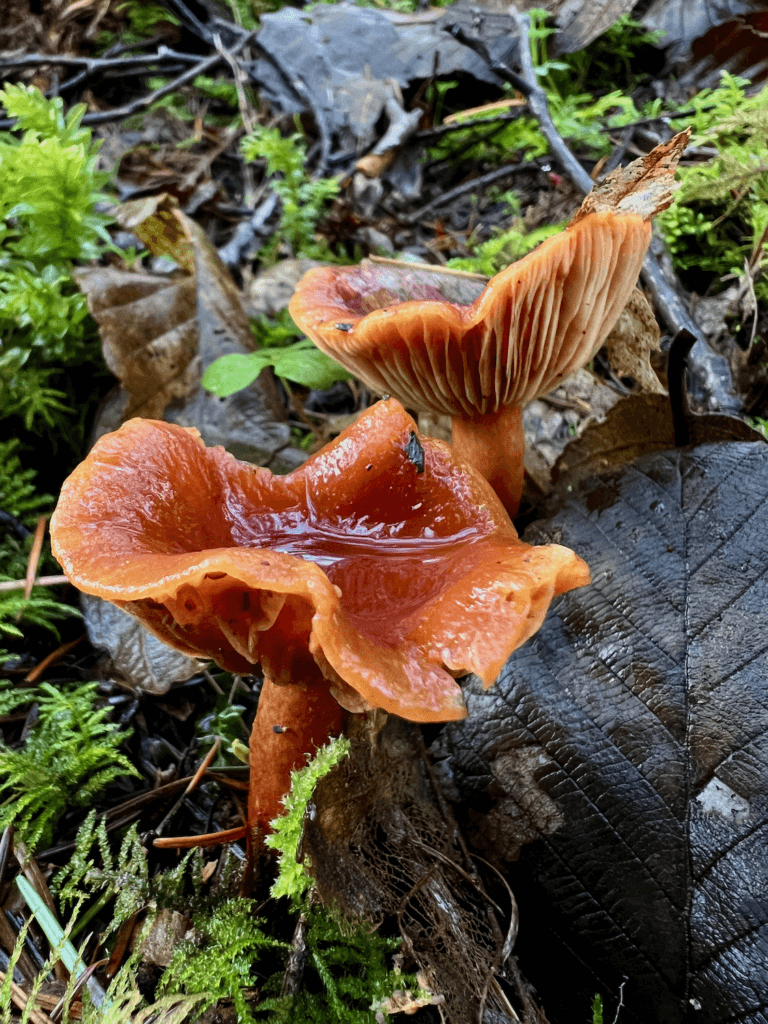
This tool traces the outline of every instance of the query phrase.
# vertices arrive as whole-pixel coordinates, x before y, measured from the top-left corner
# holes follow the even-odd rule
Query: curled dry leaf
[[[643,455],[676,447],[674,425],[669,398],[656,394],[630,395],[615,404],[602,422],[590,425],[581,436],[570,443],[561,454],[552,471],[553,484],[565,479],[569,485],[607,470],[624,465]]]
[[[110,422],[107,430],[132,417],[166,418],[183,426],[195,426],[208,444],[221,444],[244,458],[260,461],[280,449],[285,450],[290,438],[272,380],[264,375],[247,388],[222,401],[199,386],[203,371],[220,355],[251,352],[256,346],[234,282],[198,224],[186,217],[169,197],[161,196],[122,205],[119,221],[139,235],[153,252],[172,258],[192,276],[161,277],[106,268],[78,272],[77,278],[100,329],[105,360],[122,385],[124,397],[118,404],[118,422]],[[289,451],[281,468],[294,468],[305,456]]]
[[[751,67],[753,76],[764,77],[765,72],[761,62],[765,55],[766,7],[762,0],[721,0],[703,3],[698,0],[654,0],[642,16],[644,28],[662,33],[658,46],[668,50],[668,60],[681,61],[704,63],[704,74],[725,66],[733,74],[739,74]],[[734,67],[735,57],[743,57],[739,50],[746,47],[746,40],[734,40],[734,28],[742,29],[747,37],[752,36],[751,52],[746,62],[741,61]]]
[[[189,274],[194,274],[196,262],[195,253],[189,235],[184,226],[186,218],[177,216],[180,211],[176,200],[167,194],[162,193],[139,199],[130,200],[120,205],[116,211],[116,219],[122,228],[135,234],[144,244],[154,256],[162,256],[176,263]]]
[[[87,594],[81,594],[80,602],[89,638],[94,647],[107,649],[110,657],[112,670],[132,688],[154,695],[164,695],[175,682],[185,681],[201,670],[202,661],[187,656],[160,641],[135,618],[108,602]]]
[[[124,419],[135,415],[161,417],[170,402],[185,402],[198,386],[200,372],[197,357],[197,334],[195,283],[192,278],[166,279],[104,267],[75,271],[76,281],[86,296],[90,310],[99,327],[105,362],[128,394],[123,413]]]
[[[623,398],[613,406],[602,421],[589,425],[581,436],[572,441],[563,451],[552,470],[552,482],[572,486],[578,482],[613,468],[621,467],[644,455],[675,448],[682,443],[676,434],[676,426],[670,401],[665,395],[639,394]],[[734,441],[764,441],[763,435],[738,418],[721,414],[682,414],[684,421],[687,445]]]
[[[650,305],[642,292],[636,287],[606,340],[606,349],[612,368],[618,375],[631,377],[639,386],[642,392],[662,395],[666,393],[651,364],[649,353],[661,351],[659,328]]]

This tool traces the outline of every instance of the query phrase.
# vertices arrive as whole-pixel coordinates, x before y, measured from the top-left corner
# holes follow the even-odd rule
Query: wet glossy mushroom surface
[[[250,672],[256,664],[277,684],[286,684],[320,668],[340,702],[352,711],[376,705],[416,721],[438,721],[464,716],[464,703],[454,677],[474,670],[487,685],[494,681],[507,655],[539,628],[553,595],[588,582],[588,569],[574,553],[560,546],[531,547],[521,542],[492,489],[477,473],[455,460],[444,443],[415,436],[415,425],[396,401],[376,404],[335,441],[285,478],[236,460],[221,448],[205,449],[196,432],[156,421],[130,420],[117,432],[102,438],[65,484],[51,525],[54,550],[68,576],[82,590],[113,601],[138,616],[157,636],[187,653],[211,658],[230,671]]]
[[[476,298],[465,303],[450,299],[423,271],[367,263],[351,267],[323,267],[310,270],[300,282],[289,308],[293,318],[321,349],[382,393],[390,394],[411,407],[426,408],[455,417],[474,417],[494,413],[509,405],[520,405],[548,392],[593,356],[622,310],[636,282],[651,235],[651,224],[639,214],[599,211],[586,216],[492,278]],[[479,290],[475,281],[463,284],[467,298]]]

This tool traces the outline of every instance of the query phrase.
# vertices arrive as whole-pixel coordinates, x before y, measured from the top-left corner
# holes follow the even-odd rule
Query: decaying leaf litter
[[[526,408],[526,521],[543,516],[532,538],[583,546],[595,582],[559,603],[541,633],[511,658],[496,688],[483,695],[464,684],[473,711],[465,723],[426,733],[430,757],[416,727],[376,720],[353,736],[353,753],[317,787],[302,840],[321,898],[405,941],[398,955],[406,970],[422,969],[411,995],[340,990],[300,1003],[323,988],[321,922],[264,907],[286,944],[258,967],[273,980],[261,991],[250,960],[206,1001],[234,1019],[284,1019],[288,998],[302,1018],[367,1020],[418,1007],[417,1019],[564,1020],[587,1015],[594,994],[630,1019],[760,1020],[765,1011],[761,834],[765,827],[764,673],[760,629],[762,443],[740,419],[703,412],[764,414],[764,311],[756,291],[765,238],[757,238],[730,290],[692,304],[655,243],[633,298],[595,364]],[[603,167],[549,117],[550,96],[533,66],[539,39],[515,13],[454,9],[410,15],[341,5],[266,13],[253,31],[217,12],[174,4],[174,21],[158,19],[158,39],[119,42],[126,18],[106,3],[41,14],[11,9],[1,24],[5,75],[90,104],[83,120],[104,133],[103,160],[114,168],[116,239],[134,266],[114,254],[76,272],[101,331],[106,363],[120,382],[92,421],[94,439],[137,414],[199,429],[206,442],[284,472],[351,423],[377,396],[358,380],[312,389],[301,376],[302,359],[271,348],[267,320],[255,342],[244,313],[279,317],[284,339],[294,337],[282,311],[296,283],[313,263],[401,253],[438,267],[454,256],[466,258],[510,218],[499,188],[513,186],[530,226],[569,219],[595,178],[673,135],[659,117],[609,128]],[[6,859],[14,851],[32,885],[63,921],[65,906],[50,899],[48,881],[69,856],[88,807],[104,812],[111,835],[138,819],[144,843],[132,852],[150,874],[179,865],[176,857],[151,846],[152,831],[168,836],[237,826],[245,780],[233,762],[196,772],[206,751],[244,740],[260,684],[157,650],[131,619],[106,625],[115,661],[96,664],[73,629],[55,661],[51,641],[30,637],[27,659],[5,665],[10,680],[66,685],[101,674],[100,690],[115,718],[134,730],[128,749],[144,781],[116,780],[105,797],[73,805],[57,823],[55,844],[29,860],[22,840],[6,833],[3,866],[9,922],[1,941],[9,954],[25,909]],[[657,55],[663,111],[683,112],[695,88],[716,85],[719,56],[758,85],[766,72],[756,41],[765,15],[734,2],[720,20],[683,5],[667,51],[687,72],[674,86]],[[180,882],[137,958],[142,995],[170,999],[178,1018],[199,1013],[201,981],[174,962],[214,943],[215,915],[191,922],[189,883]],[[33,1020],[55,1019],[71,964],[58,963],[54,982],[29,958],[57,944],[48,924],[34,925],[6,1003]],[[471,151],[477,140],[519,120],[531,109],[549,149],[498,168]],[[618,4],[563,13],[545,59],[584,47],[621,13]],[[200,385],[200,375],[223,354],[241,359],[259,356],[250,387],[219,397]],[[218,857],[210,850],[196,882],[214,906],[237,892],[235,844]],[[472,138],[445,115],[453,77],[461,83],[461,110],[497,100],[506,81],[518,92],[500,108],[483,111]],[[3,720],[6,743],[27,743],[47,705],[29,702]],[[301,125],[304,158],[315,180],[339,180],[315,190],[278,144]],[[131,910],[105,948],[115,971],[142,922]],[[263,165],[238,159],[236,109],[263,149]],[[104,634],[108,605],[84,608],[91,639]],[[141,994],[124,991],[113,1007],[125,1019],[139,1013]],[[654,4],[645,17],[649,27],[669,26],[669,5]],[[198,76],[216,74],[235,87],[223,95]],[[451,162],[444,148],[453,135],[469,158]],[[419,427],[439,437],[447,425],[425,415]],[[111,46],[94,57],[98,31],[113,31]],[[137,881],[135,909],[158,895]],[[707,144],[690,148],[690,162],[712,160]],[[729,332],[755,339],[744,356]],[[251,884],[266,895],[268,867]],[[552,987],[550,966],[556,948],[560,977]],[[438,286],[476,291],[483,282]],[[88,982],[97,1002],[103,975]],[[187,980],[163,991],[163,977]],[[48,487],[54,490],[82,450]]]

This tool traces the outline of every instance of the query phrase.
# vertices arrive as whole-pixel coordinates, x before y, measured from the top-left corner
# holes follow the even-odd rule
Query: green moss
[[[87,808],[114,778],[127,774],[139,775],[118,748],[127,735],[109,720],[109,708],[96,706],[98,683],[91,683],[60,689],[45,683],[34,689],[20,691],[7,681],[0,681],[0,714],[34,703],[38,705],[39,717],[22,747],[17,750],[0,743],[0,829],[12,825],[31,850],[50,844],[56,824],[65,813],[79,807]]]
[[[306,807],[318,781],[326,775],[349,753],[350,745],[346,737],[340,737],[320,749],[306,767],[292,773],[291,791],[285,800],[285,813],[272,823],[274,831],[266,840],[267,845],[278,852],[279,858],[278,876],[271,890],[273,897],[288,897],[295,908],[301,906],[312,881],[303,864],[297,860],[297,851],[302,832]]]
[[[201,1010],[223,999],[232,1000],[240,1024],[253,1024],[255,1018],[245,990],[254,986],[259,979],[258,966],[263,953],[286,952],[290,947],[270,936],[264,929],[265,919],[256,917],[254,900],[246,899],[226,900],[208,913],[196,915],[194,921],[196,934],[193,940],[183,940],[177,947],[160,983],[159,992],[166,995],[205,993]]]
[[[0,92],[0,102],[16,121],[17,133],[0,132],[0,383],[0,418],[20,417],[28,431],[52,428],[64,436],[71,411],[69,398],[74,392],[65,368],[99,361],[99,335],[82,296],[71,277],[72,264],[99,257],[110,240],[106,228],[109,219],[96,211],[96,205],[107,198],[101,191],[109,176],[97,169],[99,145],[80,124],[86,105],[74,106],[65,117],[61,98],[48,100],[35,88],[7,83]]]
[[[723,72],[719,89],[702,91],[691,101],[695,112],[690,121],[694,130],[693,144],[717,148],[717,157],[680,169],[682,186],[672,206],[658,218],[676,268],[683,273],[686,283],[700,292],[709,286],[718,289],[724,286],[723,277],[740,277],[744,272],[745,261],[755,257],[764,268],[767,264],[764,235],[768,226],[768,160],[764,142],[768,134],[768,86],[753,96],[745,95],[747,82]],[[764,274],[756,279],[755,288],[758,299],[768,302],[768,284]],[[681,120],[674,127],[684,127]]]
[[[547,225],[526,233],[522,220],[517,219],[507,231],[501,232],[477,246],[468,246],[474,249],[474,254],[470,257],[455,258],[448,261],[449,267],[492,276],[536,247],[547,238],[562,231],[563,224]]]
[[[317,225],[325,212],[329,201],[339,193],[339,181],[335,178],[323,178],[311,179],[307,174],[307,151],[304,136],[299,132],[284,138],[278,128],[258,127],[241,141],[241,150],[247,162],[264,159],[271,186],[280,198],[282,205],[279,226],[261,258],[274,259],[281,244],[287,244],[292,255],[323,259],[330,256],[327,245],[315,237]]]

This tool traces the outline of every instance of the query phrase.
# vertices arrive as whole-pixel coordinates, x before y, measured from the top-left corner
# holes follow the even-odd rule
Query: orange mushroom
[[[490,686],[509,654],[539,628],[553,595],[589,582],[588,568],[575,553],[558,545],[535,547],[522,543],[485,479],[453,457],[444,443],[417,436],[415,424],[395,400],[379,403],[301,468],[282,478],[237,460],[220,448],[205,449],[196,431],[156,421],[134,419],[101,440],[65,483],[51,523],[52,548],[71,581],[80,589],[113,602],[136,616],[159,638],[189,655],[211,658],[228,671],[248,672],[260,665],[265,678],[252,735],[248,826],[266,832],[288,789],[291,769],[342,726],[343,712],[378,707],[418,722],[452,720],[467,713],[455,677],[473,671]]]
[[[420,271],[368,263],[354,267],[323,267],[310,270],[299,283],[289,306],[292,318],[317,346],[380,393],[391,395],[408,407],[431,410],[452,417],[454,450],[489,480],[511,515],[517,511],[522,491],[524,443],[521,411],[527,402],[548,392],[591,359],[610,331],[634,288],[651,238],[651,218],[671,203],[675,188],[674,171],[689,134],[685,133],[610,177],[589,195],[567,229],[491,279],[480,295],[468,305],[452,302]]]

